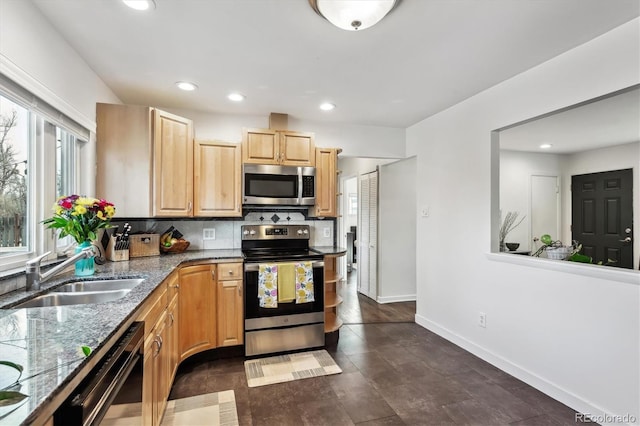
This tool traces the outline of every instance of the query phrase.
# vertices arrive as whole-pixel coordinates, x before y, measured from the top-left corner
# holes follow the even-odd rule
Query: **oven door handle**
[[[247,272],[259,271],[259,266],[262,264],[272,264],[279,265],[277,264],[296,263],[300,263],[304,262],[303,260],[301,261],[279,262],[270,262],[248,263],[244,263],[244,271]],[[319,268],[324,267],[324,261],[313,261],[311,264],[312,268]]]

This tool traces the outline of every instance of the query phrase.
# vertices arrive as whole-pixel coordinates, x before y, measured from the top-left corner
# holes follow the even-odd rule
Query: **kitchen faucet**
[[[83,249],[78,253],[52,268],[46,272],[41,274],[40,269],[42,259],[48,256],[52,252],[50,251],[26,262],[26,290],[40,290],[40,284],[47,280],[65,268],[81,259],[93,257],[96,254],[92,244],[92,246]]]

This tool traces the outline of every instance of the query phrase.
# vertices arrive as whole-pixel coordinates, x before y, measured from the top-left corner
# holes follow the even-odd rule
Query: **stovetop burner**
[[[306,250],[294,249],[290,250],[286,249],[260,249],[258,250],[244,250],[243,254],[245,261],[280,261],[284,259],[295,260],[295,259],[314,260],[318,260],[324,257],[320,254],[308,249]]]
[[[323,256],[309,249],[310,229],[308,225],[246,225],[242,227],[242,245],[243,255],[246,261],[252,262],[275,261],[298,260],[313,260],[322,259]]]

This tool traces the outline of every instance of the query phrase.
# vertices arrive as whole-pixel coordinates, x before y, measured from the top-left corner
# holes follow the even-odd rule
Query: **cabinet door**
[[[248,129],[243,132],[242,154],[244,163],[267,164],[279,164],[280,149],[278,136],[276,130],[262,129]]]
[[[154,344],[153,361],[153,402],[154,406],[153,415],[154,419],[152,424],[156,425],[160,425],[161,421],[166,405],[171,385],[169,374],[169,364],[170,354],[166,345],[168,339],[167,335],[166,312],[164,313],[155,331],[155,338],[157,343]]]
[[[179,341],[179,316],[178,297],[176,296],[170,303],[167,310],[167,319],[168,323],[167,340],[165,344],[169,359],[168,360],[169,367],[168,372],[168,383],[171,384],[175,377],[180,360]]]
[[[204,350],[216,347],[216,308],[215,265],[199,265],[180,268],[180,292],[178,304],[179,308],[179,337],[181,360],[193,354]]]
[[[241,145],[214,141],[196,141],[194,156],[194,216],[217,217],[238,217],[242,216],[241,203]]]
[[[157,349],[157,345],[154,343],[156,340],[153,331],[145,338],[144,347],[143,370],[142,406],[142,424],[146,425],[150,425],[154,424],[154,414],[155,410],[154,395],[154,362],[155,358],[154,354]]]
[[[243,344],[243,298],[242,293],[243,289],[242,280],[218,281],[218,346],[231,346]]]
[[[338,150],[334,148],[316,148],[316,200],[314,208],[310,212],[310,216],[323,217],[337,217],[337,193],[336,189],[337,173],[337,156]]]
[[[280,147],[280,162],[282,165],[303,166],[316,166],[315,150],[313,134],[288,131],[279,131]]]
[[[193,126],[190,120],[155,109],[154,115],[154,216],[184,217],[192,215],[193,201]],[[129,181],[128,185],[134,183]]]

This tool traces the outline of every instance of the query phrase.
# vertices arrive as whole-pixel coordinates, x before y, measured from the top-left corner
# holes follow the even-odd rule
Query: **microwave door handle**
[[[303,174],[302,167],[297,167],[298,173],[298,204],[302,206],[303,190]]]

